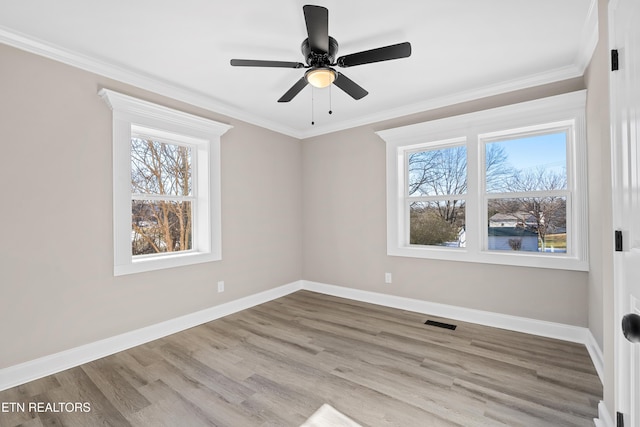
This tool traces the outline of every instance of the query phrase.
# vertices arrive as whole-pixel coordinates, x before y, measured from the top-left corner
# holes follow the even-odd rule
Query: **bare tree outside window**
[[[487,192],[490,196],[487,200],[487,209],[489,221],[489,228],[504,225],[506,221],[513,230],[514,235],[524,230],[535,233],[538,239],[538,246],[522,245],[516,249],[512,246],[512,250],[532,250],[546,252],[549,241],[554,250],[566,251],[567,234],[567,209],[568,185],[566,163],[566,135],[562,132],[517,138],[485,144],[487,152],[494,147],[501,147],[507,154],[506,158],[509,162],[509,173],[497,180],[487,172]],[[501,224],[493,219],[498,217],[502,220]],[[487,158],[487,171],[490,166]],[[490,245],[489,249],[498,249]]]
[[[192,148],[187,146],[162,142],[140,137],[132,137],[131,142],[132,225],[132,255],[140,255],[191,250],[192,246],[192,214],[193,208],[192,185]]]
[[[549,236],[553,236],[553,248],[566,251],[567,180],[566,163],[566,142],[564,133],[551,133],[485,143],[485,183],[489,227],[499,227],[490,233],[489,249],[507,248],[526,251],[546,251]],[[407,154],[407,194],[409,198],[409,238],[411,244],[452,246],[464,231],[467,184],[467,156],[466,145],[429,148]],[[526,232],[526,242],[517,239]],[[494,217],[502,218],[502,222],[494,221]],[[535,162],[532,167],[529,162]]]
[[[452,146],[454,147],[436,148],[408,154],[408,196],[414,200],[410,206],[410,244],[427,245],[443,245],[456,240],[459,230],[464,227],[465,215],[465,195],[467,191],[467,167],[466,146]]]
[[[532,227],[538,234],[542,251],[546,249],[546,239],[548,234],[556,234],[560,229],[566,235],[566,196],[548,196],[546,197],[520,197],[510,202],[498,199],[497,205],[505,209],[528,213],[533,220]],[[540,166],[535,170],[515,173],[508,188],[513,192],[523,193],[537,191],[550,192],[557,190],[563,190],[567,188],[567,180],[566,173],[555,172]],[[564,247],[566,248],[566,237]],[[508,205],[512,206],[508,209]]]
[[[420,245],[443,245],[447,242],[454,242],[458,237],[460,230],[459,226],[444,219],[440,212],[445,209],[438,209],[440,204],[444,204],[447,202],[413,202],[410,207],[410,243]],[[464,204],[460,207],[464,210]]]
[[[438,148],[410,153],[408,157],[408,194],[410,198],[420,198],[420,202],[413,202],[410,206],[410,244],[431,245],[441,245],[457,240],[465,226],[465,195],[467,191],[467,155],[466,146],[454,146],[452,147]],[[498,145],[489,146],[486,154],[487,166],[487,175],[491,181],[497,184],[507,182],[513,171],[508,167],[506,154],[504,148]]]

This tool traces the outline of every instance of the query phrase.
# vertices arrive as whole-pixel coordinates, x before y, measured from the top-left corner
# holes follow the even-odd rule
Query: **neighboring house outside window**
[[[220,181],[220,137],[230,126],[158,105],[105,89],[99,93],[113,110],[113,193],[114,237],[114,275],[120,275],[213,261],[221,260]]]
[[[489,250],[507,250],[536,252],[539,250],[538,237],[538,233],[529,229],[517,227],[490,227],[488,231],[488,246]]]
[[[377,132],[387,142],[387,251],[389,255],[576,270],[588,270],[586,143],[584,113],[586,91],[581,91],[524,103]]]
[[[535,218],[532,213],[520,211],[518,212],[504,214],[502,213],[497,213],[489,218],[489,227],[530,227],[534,226],[535,222]]]

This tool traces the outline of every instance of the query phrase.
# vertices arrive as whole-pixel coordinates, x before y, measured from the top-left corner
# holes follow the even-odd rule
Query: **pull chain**
[[[311,86],[311,124],[315,126],[315,87]],[[330,85],[329,87],[329,109],[328,114],[332,114],[333,113],[332,108],[332,89]]]
[[[315,89],[312,85],[312,94],[311,111],[311,117],[312,119],[311,124],[314,125],[315,125],[314,118],[314,97]]]

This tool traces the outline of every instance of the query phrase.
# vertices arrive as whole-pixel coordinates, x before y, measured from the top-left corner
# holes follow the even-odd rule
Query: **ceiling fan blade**
[[[336,71],[337,77],[332,84],[334,84],[356,100],[358,100],[362,98],[368,94],[368,92],[343,74]]]
[[[308,83],[305,77],[303,77],[295,83],[277,102],[288,102],[292,100]]]
[[[309,44],[311,51],[318,53],[327,53],[329,49],[328,22],[328,9],[320,6],[306,5],[303,8],[306,24]]]
[[[304,67],[304,64],[297,62],[276,61],[260,60],[231,59],[230,64],[233,66],[260,67],[268,67],[291,68],[300,68]]]
[[[365,51],[360,52],[339,57],[336,64],[342,67],[347,67],[396,59],[409,57],[411,54],[411,44],[407,42],[397,44]]]

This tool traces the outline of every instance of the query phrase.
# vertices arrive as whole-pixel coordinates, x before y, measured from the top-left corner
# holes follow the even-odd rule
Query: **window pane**
[[[564,132],[486,143],[485,159],[486,183],[487,192],[522,192],[567,189],[566,135]]]
[[[488,250],[548,252],[566,253],[567,247],[566,212],[566,197],[543,197],[535,198],[490,199],[488,203]]]
[[[191,175],[191,148],[179,145],[163,143],[149,139],[133,137],[131,141],[131,166],[132,192],[139,194],[174,195],[186,196],[191,194],[192,190]]]
[[[410,203],[410,244],[415,245],[430,245],[456,247],[465,247],[465,241],[464,223],[465,217],[465,200],[445,201],[416,202]]]
[[[465,146],[453,147],[421,151],[408,154],[408,196],[454,195],[465,194],[467,190],[467,159]]]
[[[132,230],[131,235],[132,255],[138,255],[192,250],[192,207],[190,201],[162,201],[132,200]]]

